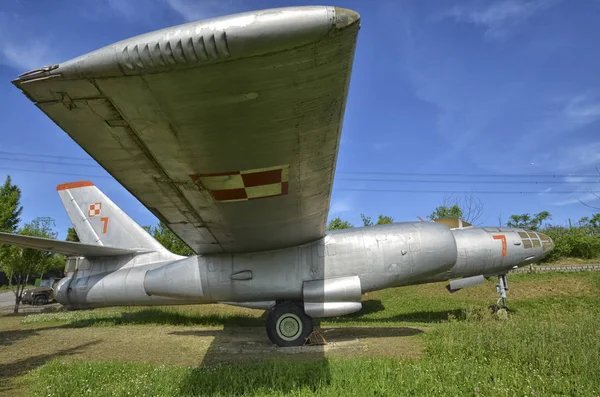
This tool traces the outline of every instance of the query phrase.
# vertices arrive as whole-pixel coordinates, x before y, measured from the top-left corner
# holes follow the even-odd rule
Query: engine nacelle
[[[483,275],[478,275],[454,280],[451,280],[447,286],[448,291],[452,293],[457,291],[461,289],[481,284],[485,282]]]
[[[361,300],[361,284],[359,276],[352,276],[327,279],[307,281],[303,282],[303,291],[304,309],[306,314],[314,318],[339,316],[359,311],[362,307]]]
[[[150,296],[154,295],[175,298],[200,298],[204,296],[202,287],[199,262],[198,257],[189,257],[184,259],[150,270],[145,274],[143,285],[146,293]]]
[[[72,273],[66,277],[62,278],[56,285],[54,288],[54,294],[56,301],[65,306],[69,306],[68,291],[69,286],[72,280]]]

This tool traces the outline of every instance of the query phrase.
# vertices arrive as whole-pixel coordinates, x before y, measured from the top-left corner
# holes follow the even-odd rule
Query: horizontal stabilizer
[[[60,253],[68,255],[72,255],[90,257],[116,256],[127,255],[142,253],[151,251],[145,250],[125,249],[99,245],[65,241],[29,236],[14,234],[0,232],[0,245],[3,243],[15,245],[27,248]]]

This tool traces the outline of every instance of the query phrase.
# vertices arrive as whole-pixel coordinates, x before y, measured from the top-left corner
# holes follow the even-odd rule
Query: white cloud
[[[568,205],[585,203],[589,205],[596,206],[600,206],[600,197],[599,199],[600,194],[588,191],[587,193],[581,192],[577,194],[570,198],[553,203],[553,205],[558,206],[564,206]]]
[[[553,0],[519,1],[515,0],[504,0],[495,2],[479,2],[470,6],[455,6],[445,13],[445,16],[453,17],[458,22],[470,23],[484,28],[487,36],[498,38],[505,36],[516,26],[529,18],[539,11],[553,5],[557,1]]]
[[[165,6],[163,0],[88,0],[80,0],[78,4],[78,14],[83,18],[94,21],[103,20],[114,21],[115,17],[126,21],[129,23],[150,26],[155,26],[156,22],[161,20],[165,11]]]
[[[19,70],[21,73],[32,69],[39,68],[48,64],[50,44],[48,41],[31,40],[29,41],[20,41],[20,44],[8,41],[4,38],[0,39],[1,50],[1,56],[0,63]]]
[[[111,11],[115,14],[125,18],[125,19],[132,20],[137,19],[144,16],[146,14],[145,10],[149,7],[141,7],[137,4],[135,2],[119,0],[104,0],[105,3]]]
[[[233,9],[239,8],[239,0],[237,8],[233,1],[206,0],[202,1],[190,0],[164,0],[169,7],[183,18],[186,22],[190,22],[222,15],[230,14]]]
[[[551,161],[554,165],[554,169],[574,169],[595,166],[600,164],[600,142],[594,142],[596,143],[591,143],[575,145],[567,148],[557,148],[557,152]]]
[[[342,214],[356,211],[355,200],[356,202],[357,194],[354,192],[338,192],[334,186],[330,207],[329,214],[330,219],[332,217],[339,216]]]
[[[584,124],[588,124],[600,118],[600,101],[590,97],[589,95],[577,95],[568,101],[565,107],[564,112],[567,118],[574,123],[579,125]]]
[[[41,38],[27,32],[27,23],[17,15],[13,14],[0,13],[0,65],[8,66],[15,69],[19,73],[38,68],[54,63],[58,61],[56,53],[51,45],[51,37],[45,37]]]
[[[575,184],[581,183],[587,181],[587,178],[583,177],[574,177],[570,176],[563,178],[564,183],[565,182]]]
[[[334,200],[330,208],[330,215],[335,215],[343,213],[352,211],[353,207],[352,200],[351,200],[347,198],[341,198],[343,199]]]

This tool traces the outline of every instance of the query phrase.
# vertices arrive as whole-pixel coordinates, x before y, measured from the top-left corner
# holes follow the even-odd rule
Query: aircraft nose
[[[538,235],[541,241],[543,251],[544,255],[550,252],[554,249],[555,245],[553,241],[549,236],[542,233],[538,233]]]

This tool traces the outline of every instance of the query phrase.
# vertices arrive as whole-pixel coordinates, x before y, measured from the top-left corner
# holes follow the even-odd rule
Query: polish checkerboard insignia
[[[243,201],[284,195],[288,195],[288,184],[289,164],[279,166],[233,172],[213,174],[203,174],[191,175],[192,180],[200,187],[209,191],[212,196],[216,201],[223,202],[228,202]]]
[[[101,203],[94,203],[89,206],[88,215],[90,217],[100,216],[101,214]]]

